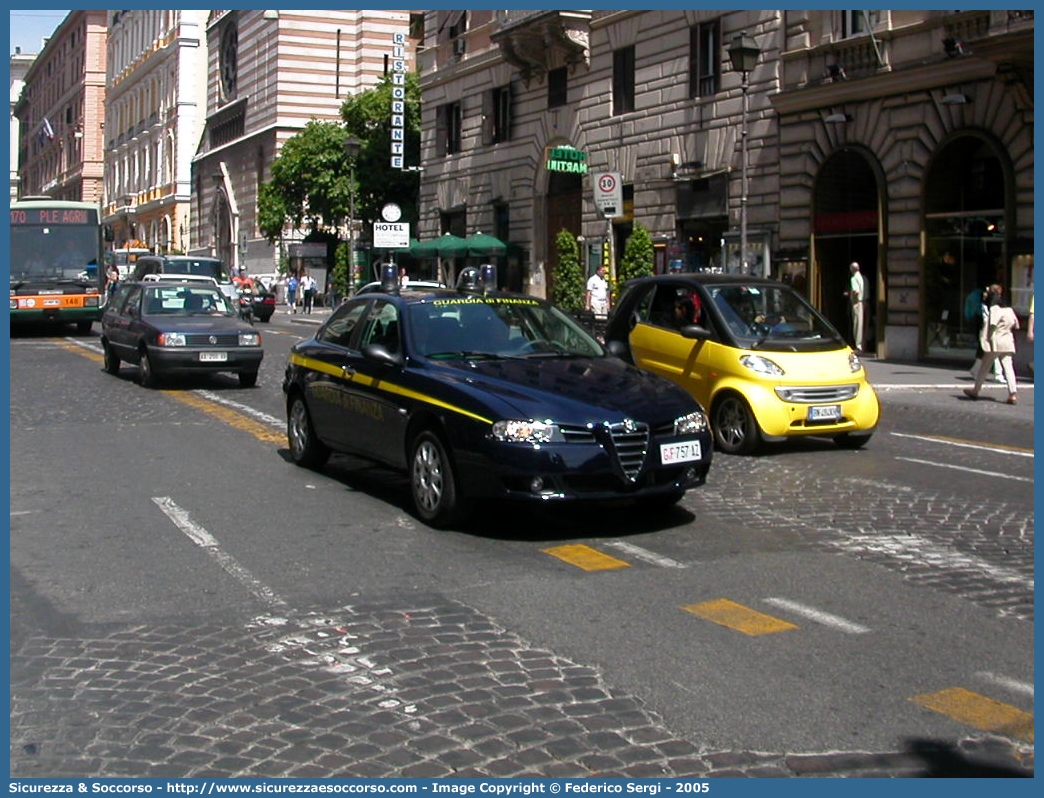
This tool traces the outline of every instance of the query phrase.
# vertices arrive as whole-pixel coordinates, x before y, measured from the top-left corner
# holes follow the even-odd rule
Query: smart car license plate
[[[667,465],[684,462],[697,461],[701,459],[701,445],[699,441],[689,441],[660,445],[661,464]]]
[[[201,362],[227,362],[227,352],[199,352],[199,358]]]
[[[840,405],[829,405],[825,406],[812,406],[808,408],[808,412],[807,421],[839,420],[841,417],[841,410]]]

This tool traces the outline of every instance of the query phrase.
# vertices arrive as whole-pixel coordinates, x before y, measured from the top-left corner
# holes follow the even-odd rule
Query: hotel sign
[[[547,148],[546,167],[548,171],[557,172],[563,172],[583,175],[588,173],[587,153],[569,146]]]

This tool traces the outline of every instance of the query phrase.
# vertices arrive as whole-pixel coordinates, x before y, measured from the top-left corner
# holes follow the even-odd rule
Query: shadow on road
[[[1032,778],[1034,774],[1032,764],[1027,767],[1013,761],[1003,762],[998,760],[1002,758],[1008,759],[1011,754],[1010,745],[1006,742],[997,741],[996,751],[991,751],[991,746],[985,746],[980,756],[971,756],[951,744],[929,739],[912,739],[906,744],[905,752],[922,761],[924,770],[920,775],[926,778]]]

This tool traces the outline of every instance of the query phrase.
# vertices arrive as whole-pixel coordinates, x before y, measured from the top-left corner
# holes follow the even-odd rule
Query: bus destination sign
[[[76,225],[97,224],[97,220],[93,212],[83,209],[10,209],[10,219],[12,225]]]

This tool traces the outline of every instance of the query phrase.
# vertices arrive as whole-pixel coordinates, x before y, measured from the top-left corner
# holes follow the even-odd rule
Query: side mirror
[[[606,343],[606,348],[609,353],[614,356],[625,360],[628,358],[629,350],[627,344],[618,340],[611,340]]]
[[[698,340],[705,340],[711,337],[710,331],[699,325],[692,324],[683,326],[678,330],[684,338]]]
[[[368,344],[362,348],[361,352],[364,358],[373,362],[388,366],[401,366],[403,362],[402,357],[389,351],[383,344]]]

